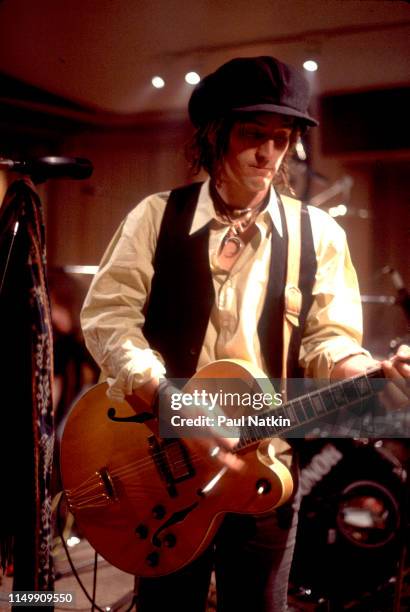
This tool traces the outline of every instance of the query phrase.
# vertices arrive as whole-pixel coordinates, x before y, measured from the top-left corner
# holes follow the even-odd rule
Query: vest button
[[[189,352],[190,352],[190,354],[194,356],[195,355],[197,355],[197,350],[193,347],[192,347]]]

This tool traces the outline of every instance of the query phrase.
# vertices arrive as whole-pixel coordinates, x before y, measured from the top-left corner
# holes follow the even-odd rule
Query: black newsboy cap
[[[307,113],[309,98],[309,85],[303,75],[293,67],[269,56],[235,58],[224,64],[215,71],[202,79],[193,92],[189,101],[188,110],[191,121],[198,128],[209,120],[223,116],[232,112],[268,112],[280,114],[300,119],[303,125],[315,126],[319,123]]]

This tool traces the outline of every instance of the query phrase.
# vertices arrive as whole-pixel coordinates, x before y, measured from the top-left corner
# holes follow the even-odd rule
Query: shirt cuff
[[[110,399],[119,401],[123,401],[126,395],[131,395],[135,389],[143,385],[152,379],[164,377],[166,371],[164,365],[159,359],[156,353],[150,349],[140,349],[136,347],[128,347],[128,351],[130,359],[119,372],[116,377],[108,377],[107,380],[109,387],[107,394]]]
[[[313,378],[326,380],[330,379],[334,366],[340,361],[350,356],[361,354],[371,357],[370,353],[358,344],[351,342],[346,342],[345,338],[339,338],[326,347],[314,358],[308,362],[306,369],[306,375]]]

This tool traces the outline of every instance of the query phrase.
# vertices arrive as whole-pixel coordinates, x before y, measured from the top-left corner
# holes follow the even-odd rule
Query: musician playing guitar
[[[273,378],[282,378],[285,363],[288,377],[305,376],[326,379],[344,379],[374,366],[375,361],[361,346],[362,318],[359,289],[343,231],[329,215],[313,207],[300,208],[299,280],[295,312],[285,281],[295,239],[287,221],[287,209],[294,205],[288,196],[287,160],[301,132],[318,124],[308,113],[308,86],[303,76],[292,67],[271,57],[235,58],[205,78],[195,87],[189,103],[189,114],[196,131],[189,150],[191,166],[195,171],[206,170],[209,180],[145,198],[127,217],[109,246],[91,286],[81,316],[86,343],[109,385],[108,396],[117,402],[127,398],[137,411],[155,410],[160,380],[162,389],[170,378],[189,378],[200,368],[219,359],[240,359],[254,364]],[[204,611],[212,567],[216,570],[218,610],[222,612],[281,612],[287,609],[288,578],[295,544],[298,504],[297,467],[289,445],[285,443],[277,451],[295,477],[293,496],[282,506],[262,515],[227,514],[212,541],[187,567],[163,576],[141,578],[138,591],[138,612],[159,611],[197,612]],[[220,465],[240,474],[247,456],[232,452],[237,441],[211,431],[201,444],[215,450]],[[409,347],[402,347],[394,359],[381,365],[386,375],[398,379],[410,376]],[[289,345],[284,352],[283,321],[287,315],[294,327]],[[144,526],[139,526],[139,537],[144,537]],[[147,558],[154,565],[155,555]]]

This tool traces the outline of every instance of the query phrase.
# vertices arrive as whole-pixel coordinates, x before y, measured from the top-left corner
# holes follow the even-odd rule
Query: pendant
[[[244,246],[244,242],[236,235],[227,235],[223,242],[222,247],[220,252],[226,257],[231,258],[236,256]]]

